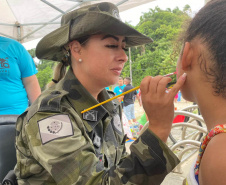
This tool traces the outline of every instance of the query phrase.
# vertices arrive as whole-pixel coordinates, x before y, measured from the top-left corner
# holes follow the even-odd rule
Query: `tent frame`
[[[96,1],[99,1],[97,0],[67,0],[69,1],[76,2],[78,3],[65,11],[57,7],[51,3],[47,0],[39,0],[44,3],[50,7],[60,12],[60,14],[49,21],[47,22],[42,22],[30,23],[22,24],[18,22],[15,22],[15,24],[0,23],[0,25],[8,26],[16,28],[17,36],[17,38],[6,34],[0,31],[0,35],[2,35],[13,39],[18,41],[22,43],[24,39],[28,38],[31,35],[37,32],[41,29],[48,25],[55,24],[60,24],[60,22],[53,22],[58,19],[63,15],[78,7],[80,7],[86,5],[89,3]],[[30,26],[32,25],[40,25],[40,27],[39,27],[27,34],[23,36],[21,36],[22,27],[25,26]],[[121,0],[120,2],[116,3],[116,6],[118,6],[122,5],[128,1],[130,0]],[[150,0],[150,2],[152,1],[154,0]],[[129,9],[128,7],[127,9]]]

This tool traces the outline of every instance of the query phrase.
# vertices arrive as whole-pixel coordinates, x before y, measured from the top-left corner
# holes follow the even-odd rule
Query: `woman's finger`
[[[169,95],[172,97],[170,98],[174,98],[180,89],[183,85],[186,80],[187,75],[185,72],[184,74],[180,76],[180,77],[177,81],[177,83],[173,86],[169,92]]]
[[[157,77],[153,77],[151,82],[149,86],[149,90],[151,94],[156,94],[157,92],[157,90],[159,82],[163,77],[164,76],[155,76]]]
[[[141,89],[142,94],[147,94],[149,91],[149,86],[152,79],[152,77],[150,76],[146,76],[141,82],[140,87],[140,91]]]
[[[169,77],[164,77],[159,81],[157,89],[157,93],[158,93],[162,94],[160,95],[165,94],[167,84],[173,80]]]

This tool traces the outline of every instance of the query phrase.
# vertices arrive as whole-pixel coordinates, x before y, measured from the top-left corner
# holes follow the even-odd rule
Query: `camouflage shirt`
[[[162,141],[158,138],[148,129],[130,146],[131,154],[125,153],[125,138],[121,121],[121,107],[119,102],[114,100],[87,112],[82,115],[81,111],[90,107],[98,103],[84,87],[79,82],[70,69],[64,78],[59,83],[45,91],[42,94],[32,105],[32,106],[19,117],[16,126],[17,134],[16,138],[17,162],[15,169],[19,185],[25,184],[32,185],[70,185],[74,184],[81,185],[93,185],[106,184],[117,185],[122,184],[159,185],[167,174],[179,163],[178,159]],[[113,92],[103,90],[97,98],[101,102],[114,96]]]

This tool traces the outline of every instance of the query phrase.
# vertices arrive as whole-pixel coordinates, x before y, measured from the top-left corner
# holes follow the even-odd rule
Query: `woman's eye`
[[[111,48],[118,48],[118,45],[106,45],[106,47]]]
[[[125,51],[128,51],[128,48],[121,48]]]
[[[106,47],[110,48],[114,48],[112,49],[117,48],[120,46],[116,45],[106,45]],[[126,48],[121,48],[125,51],[128,51],[128,49]]]

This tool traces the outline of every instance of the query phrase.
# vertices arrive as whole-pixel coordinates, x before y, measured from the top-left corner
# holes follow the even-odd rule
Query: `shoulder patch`
[[[74,135],[73,134],[73,129],[71,121],[68,115],[59,114],[57,115],[51,116],[46,118],[39,121],[38,122],[40,137],[43,145],[44,144],[45,144],[56,139],[57,139]]]
[[[122,127],[120,118],[118,114],[115,114],[113,118],[113,122],[114,128],[119,134],[122,134]]]
[[[107,92],[110,97],[111,98],[115,96],[115,93],[112,91],[111,90],[107,90]]]

